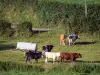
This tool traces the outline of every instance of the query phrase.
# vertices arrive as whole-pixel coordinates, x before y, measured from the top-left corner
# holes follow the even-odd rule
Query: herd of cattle
[[[63,46],[68,42],[69,47],[70,46],[74,44],[76,43],[74,42],[78,39],[80,39],[79,36],[80,35],[72,34],[71,34],[66,38],[64,34],[61,34],[60,37],[60,45],[64,45]]]
[[[38,61],[38,59],[43,58],[45,58],[45,63],[47,63],[49,58],[53,59],[53,65],[55,61],[59,58],[60,58],[60,61],[63,62],[65,58],[67,60],[72,60],[73,63],[77,58],[82,58],[81,54],[79,53],[75,53],[61,52],[51,52],[54,46],[52,45],[47,45],[42,47],[42,52],[37,52],[29,51],[25,53],[26,61],[26,62],[30,62],[31,59],[34,59],[37,63]]]
[[[45,63],[47,63],[49,58],[53,59],[53,64],[59,57],[60,59],[60,61],[63,62],[65,58],[67,60],[72,60],[73,63],[77,58],[82,58],[81,54],[80,53],[76,53],[62,52],[52,52],[52,50],[54,46],[52,45],[50,45],[42,46],[42,51],[40,52],[37,51],[37,43],[30,43],[22,42],[18,42],[17,44],[17,48],[15,49],[25,50],[26,49],[25,55],[26,59],[26,62],[30,62],[31,59],[34,59],[36,63],[37,61],[38,63],[38,59],[43,58],[45,58]],[[74,44],[76,39],[79,39],[79,36],[74,34],[72,34],[67,37],[67,38],[69,46],[73,44]],[[65,38],[64,34],[61,34],[60,37],[60,45],[65,45]]]

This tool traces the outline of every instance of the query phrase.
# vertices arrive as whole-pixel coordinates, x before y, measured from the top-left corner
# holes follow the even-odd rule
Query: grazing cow
[[[78,39],[80,39],[78,35],[72,34],[70,35],[69,35],[67,39],[68,41],[69,46],[76,43],[74,42]]]
[[[45,57],[45,52],[51,52],[51,50],[52,50],[54,46],[52,45],[45,45],[47,46],[42,46],[42,58]]]
[[[72,60],[73,62],[78,58],[82,58],[81,54],[79,53],[73,53],[64,52],[60,53],[61,62],[65,61],[64,60],[64,59],[68,60]]]
[[[60,45],[63,45],[64,47],[65,43],[65,36],[66,35],[62,34],[60,36]]]
[[[36,63],[37,61],[38,63],[38,58],[39,60],[42,56],[42,52],[37,52],[29,51],[25,53],[26,58],[26,62],[30,62],[31,59],[34,59]]]
[[[55,61],[60,55],[60,52],[45,52],[45,63],[49,62],[48,61],[48,58],[52,58],[53,60],[53,65]]]
[[[52,50],[54,46],[52,45],[46,45],[48,53],[49,52],[51,52],[51,50]]]
[[[42,50],[46,52],[51,52],[51,50],[52,50],[54,46],[52,45],[45,45],[47,46],[42,46]]]

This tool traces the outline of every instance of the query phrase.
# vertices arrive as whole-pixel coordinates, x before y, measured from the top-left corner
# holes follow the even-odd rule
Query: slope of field
[[[60,46],[59,43],[59,38],[58,34],[56,30],[48,32],[46,32],[34,35],[33,37],[26,39],[22,38],[18,39],[14,38],[14,39],[5,40],[1,39],[0,42],[0,60],[1,62],[2,60],[1,68],[2,66],[1,70],[3,69],[5,71],[1,71],[1,74],[1,75],[3,74],[7,75],[8,74],[13,75],[13,74],[17,75],[20,74],[24,75],[29,73],[29,75],[34,74],[34,75],[36,74],[41,75],[41,74],[45,75],[46,73],[50,75],[52,74],[59,75],[61,74],[66,75],[64,74],[80,75],[82,73],[90,75],[93,73],[93,75],[99,75],[100,73],[99,69],[100,67],[100,40],[98,36],[84,34],[80,34],[80,40],[77,40],[75,45],[71,46],[65,45],[67,46]],[[35,42],[39,43],[38,44],[38,51],[41,51],[43,45],[49,44],[53,44],[55,46],[53,50],[53,52],[75,52],[80,53],[82,54],[82,58],[77,59],[78,61],[74,64],[68,61],[66,61],[63,63],[60,62],[60,59],[53,65],[51,61],[53,60],[49,59],[49,63],[47,64],[44,63],[45,58],[39,59],[39,63],[35,63],[34,64],[34,60],[32,60],[33,63],[31,64],[26,64],[24,56],[24,53],[15,49],[16,48],[16,44],[18,41]],[[31,72],[30,72],[26,70],[30,68],[29,67],[27,68],[23,71],[24,67],[21,67],[21,65],[20,66],[18,64],[26,65],[32,65],[34,68],[32,69],[34,70],[33,73],[30,69]],[[12,66],[13,64],[11,63],[16,63],[15,65],[18,65],[17,67],[15,66],[16,69],[21,68],[18,70],[14,69]],[[5,65],[2,65],[3,64],[5,64],[2,62],[6,62]],[[63,32],[62,30],[59,34]],[[13,68],[11,70],[10,66],[11,67]],[[37,68],[34,67],[39,66]],[[43,71],[42,73],[40,72]],[[10,70],[8,69],[10,68]],[[63,66],[60,66],[61,65]],[[35,68],[35,71],[34,69]],[[79,68],[81,69],[78,69]],[[28,72],[25,72],[26,71]]]

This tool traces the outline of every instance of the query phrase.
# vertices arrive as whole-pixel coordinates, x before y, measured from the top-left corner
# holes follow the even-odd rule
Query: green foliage
[[[11,70],[22,71],[31,71],[29,72],[33,71],[36,72],[40,71],[40,67],[38,66],[34,66],[30,65],[20,64],[12,62],[6,61],[8,62],[4,62],[0,61],[0,71],[7,71]]]
[[[0,74],[2,74],[9,75],[7,74],[14,75],[12,74],[20,75],[18,74],[24,75],[28,75],[26,74],[30,75],[34,75],[32,74],[37,75],[37,74],[40,75],[48,75],[46,74],[50,75],[54,75],[52,74],[57,75],[67,75],[65,74],[70,75],[99,75],[100,73],[100,65],[98,64],[63,64],[59,65],[55,64],[56,65],[50,65],[54,67],[50,70],[46,72],[44,69],[43,72],[41,66],[36,66],[28,65],[14,64],[13,66],[13,63],[9,62],[9,65],[6,61],[5,65],[2,61],[2,64],[0,61],[1,65],[0,63],[0,68],[4,69],[2,70],[4,71],[0,70],[1,71]],[[46,63],[45,65],[47,65]],[[14,67],[11,67],[12,66]]]
[[[4,20],[0,20],[0,36],[9,37],[11,37],[13,33],[13,29],[11,27],[11,23],[8,22]]]
[[[32,23],[28,22],[24,22],[18,25],[17,26],[17,37],[23,37],[28,38],[26,37],[31,37],[33,33],[32,32]]]
[[[94,71],[96,72],[94,73],[98,72],[96,73],[100,73],[100,69],[99,71],[100,67],[100,65],[97,65],[93,64],[95,65],[91,64],[86,64],[82,63],[81,65],[75,65],[74,67],[70,67],[69,70],[74,71],[80,73],[88,73],[88,74]]]
[[[99,25],[100,23],[99,19],[100,15],[100,8],[99,10],[100,5],[94,4],[95,5],[89,4],[87,4],[87,12],[88,10],[87,14],[88,13],[86,17],[85,16],[85,9],[84,5],[80,4],[71,4],[67,3],[51,2],[53,1],[49,2],[46,1],[39,3],[37,9],[38,7],[37,14],[42,24],[49,25],[53,24],[57,26],[60,24],[62,24],[63,27],[63,24],[66,29],[65,32],[67,31],[75,33],[80,33],[84,32],[91,33],[93,34],[98,32],[99,31],[100,31]]]
[[[0,17],[1,19],[5,19],[12,23],[12,25],[16,25],[20,23],[21,22],[25,22],[27,21],[32,23],[34,27],[48,27],[49,24],[49,27],[57,27],[59,24],[65,28],[65,33],[71,33],[69,32],[78,33],[85,32],[93,34],[100,33],[100,18],[99,20],[100,14],[100,9],[99,0],[87,0],[87,17],[85,17],[85,13],[84,0],[80,1],[80,0],[62,0],[27,0],[13,0],[0,0]]]

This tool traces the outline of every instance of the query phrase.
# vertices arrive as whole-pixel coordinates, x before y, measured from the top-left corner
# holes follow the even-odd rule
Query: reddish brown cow
[[[78,58],[82,58],[81,54],[79,53],[73,53],[64,52],[60,53],[61,62],[65,61],[64,60],[64,59],[68,60],[72,60],[73,62]]]

